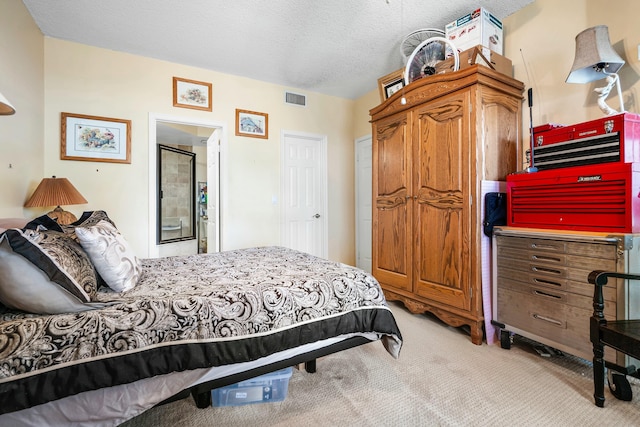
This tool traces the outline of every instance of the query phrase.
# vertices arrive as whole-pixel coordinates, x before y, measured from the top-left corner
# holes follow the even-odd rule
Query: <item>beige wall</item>
[[[371,128],[369,111],[376,106],[380,104],[381,101],[378,89],[375,89],[356,100],[354,119],[354,138],[359,138],[363,136],[371,134]]]
[[[87,206],[69,208],[106,210],[139,254],[146,255],[149,238],[147,226],[149,199],[148,164],[149,160],[148,113],[192,118],[226,124],[228,140],[226,158],[228,192],[223,196],[222,225],[224,229],[223,249],[280,243],[280,204],[272,204],[272,196],[280,196],[280,133],[282,129],[328,135],[329,191],[329,258],[354,263],[353,201],[353,159],[352,126],[353,101],[308,92],[308,108],[284,105],[284,87],[248,79],[55,39],[45,38],[45,128],[44,175],[65,175],[90,202]],[[58,156],[60,131],[60,112],[67,112],[127,119],[132,120],[132,160],[131,165],[60,160]],[[213,83],[213,113],[172,107],[172,76]],[[269,140],[234,136],[235,107],[269,113]]]
[[[0,217],[24,217],[24,212],[22,206],[43,177],[43,149],[44,69],[44,41],[42,35],[21,1],[0,0],[0,92],[16,107],[17,113],[11,116],[0,116]]]

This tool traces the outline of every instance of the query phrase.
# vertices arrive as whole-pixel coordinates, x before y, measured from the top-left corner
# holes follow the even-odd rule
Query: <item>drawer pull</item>
[[[546,256],[532,255],[531,258],[531,260],[538,261],[557,262],[561,262],[561,258]]]
[[[559,321],[548,317],[539,315],[537,314],[533,314],[533,317],[536,319],[541,320],[560,326],[562,326],[562,322]]]
[[[557,299],[562,299],[562,296],[555,295],[537,290],[533,290],[533,294],[540,296],[552,298]]]
[[[532,243],[530,246],[533,249],[537,249],[554,250],[558,250],[558,248],[557,247],[552,245],[548,245]]]
[[[533,278],[533,281],[536,283],[546,285],[551,285],[559,287],[562,287],[562,284],[548,280],[539,279],[537,278]]]
[[[534,266],[531,266],[531,270],[535,272],[540,272],[556,274],[561,274],[561,271],[556,269],[547,268]]]

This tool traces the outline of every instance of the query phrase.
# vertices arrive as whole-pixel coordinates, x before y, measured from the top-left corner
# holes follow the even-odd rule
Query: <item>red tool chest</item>
[[[555,229],[633,233],[640,232],[640,163],[605,163],[599,164],[546,170],[530,173],[511,174],[507,178],[508,206],[508,215],[507,222],[509,226]]]
[[[534,128],[534,162],[538,170],[544,170],[603,163],[620,162],[627,163],[640,162],[640,115],[632,113],[622,113],[595,120],[568,126],[549,124],[542,125]]]

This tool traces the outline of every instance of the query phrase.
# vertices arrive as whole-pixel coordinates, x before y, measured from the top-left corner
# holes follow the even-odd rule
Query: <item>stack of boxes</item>
[[[512,64],[510,60],[503,56],[503,26],[501,21],[484,8],[479,8],[450,23],[445,28],[445,36],[456,48],[460,57],[459,68],[463,69],[471,65],[478,64],[486,66],[507,75],[512,76]],[[446,55],[448,59],[439,65],[439,71],[448,71],[453,68],[453,53],[448,49]]]
[[[445,30],[445,37],[461,52],[479,45],[496,53],[501,55],[503,52],[503,26],[500,20],[483,8],[479,8],[468,14],[446,25]]]

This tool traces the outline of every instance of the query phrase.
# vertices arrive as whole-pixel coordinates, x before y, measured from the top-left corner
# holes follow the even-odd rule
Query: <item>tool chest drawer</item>
[[[637,270],[640,259],[638,247],[640,243],[639,235],[611,234],[588,232],[570,232],[512,227],[499,227],[494,230],[493,247],[493,295],[492,314],[493,324],[499,326],[501,333],[518,334],[574,355],[588,359],[592,359],[592,348],[589,336],[589,324],[593,309],[593,285],[588,283],[587,276],[592,270],[622,271]],[[605,317],[611,320],[628,316],[633,301],[640,302],[639,292],[629,293],[624,280],[610,280],[604,290],[605,300]],[[605,357],[613,361],[617,356],[614,351],[609,351]]]

